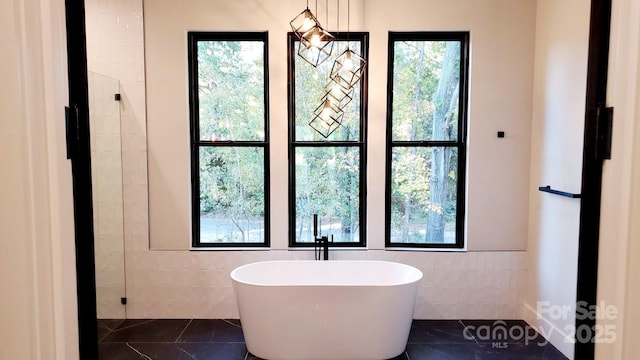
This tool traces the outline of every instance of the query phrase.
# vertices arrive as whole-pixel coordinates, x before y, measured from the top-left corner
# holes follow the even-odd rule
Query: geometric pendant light
[[[350,89],[357,84],[363,75],[366,64],[366,60],[349,48],[336,58],[330,74],[330,78],[345,89]]]
[[[332,104],[328,99],[324,99],[322,104],[315,109],[313,113],[314,115],[313,119],[308,124],[321,135],[325,138],[328,138],[335,130],[341,126],[344,114],[343,110]]]
[[[307,8],[295,17],[290,23],[293,32],[300,41],[300,45],[298,51],[298,55],[313,66],[316,67],[330,56],[332,52],[334,36],[327,31],[323,29],[319,21],[308,8],[308,0],[307,3]],[[317,1],[316,8],[317,10]]]
[[[297,37],[302,41],[303,35],[313,28],[316,27],[320,27],[320,23],[310,10],[307,3],[307,8],[302,12],[295,17],[290,23],[292,30]]]
[[[348,1],[348,13],[347,20],[348,18],[347,33],[347,49],[335,59],[330,75],[330,78],[345,89],[350,89],[355,86],[362,77],[367,63],[365,59],[350,49],[350,44],[348,36],[350,29],[350,1]]]
[[[298,51],[298,55],[314,67],[316,67],[322,63],[330,57],[332,53],[334,45],[334,36],[319,26],[313,28],[303,35],[300,41]]]
[[[335,81],[330,79],[330,82],[325,86],[324,91],[323,100],[329,100],[331,104],[335,106],[340,109],[344,109],[353,99],[354,93],[354,87],[346,88]]]

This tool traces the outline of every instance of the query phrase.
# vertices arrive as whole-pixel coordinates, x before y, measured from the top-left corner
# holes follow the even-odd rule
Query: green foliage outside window
[[[194,198],[194,213],[197,239],[196,246],[208,246],[236,244],[266,244],[267,232],[267,180],[265,175],[267,171],[266,106],[265,40],[250,34],[244,35],[220,33],[190,33],[196,61],[190,59],[192,67],[196,67],[197,79],[192,79],[192,111],[197,111],[197,130],[192,122],[195,161],[191,165],[197,167],[197,194]],[[197,99],[193,91],[193,80],[197,81]],[[198,104],[197,109],[193,109],[193,104]]]
[[[363,166],[365,153],[362,105],[363,91],[365,87],[362,82],[354,87],[353,99],[345,108],[341,126],[326,139],[312,128],[309,123],[314,117],[313,111],[321,104],[325,88],[330,81],[329,76],[335,59],[349,47],[360,54],[365,48],[363,44],[364,35],[353,35],[348,42],[344,36],[335,41],[332,56],[316,68],[297,56],[299,41],[293,41],[293,46],[290,50],[290,64],[293,68],[293,97],[289,99],[293,104],[294,114],[291,144],[290,170],[294,176],[292,203],[290,207],[290,235],[293,246],[313,242],[313,214],[318,214],[321,235],[332,236],[335,243],[341,243],[351,245],[364,245],[363,214],[364,185],[361,181],[364,171]]]
[[[390,110],[390,168],[387,186],[390,192],[388,211],[388,244],[460,244],[460,228],[459,207],[465,205],[459,203],[460,170],[459,157],[464,141],[459,133],[461,112],[460,107],[464,81],[461,70],[463,40],[441,40],[427,34],[422,40],[419,35],[398,36],[389,42],[393,48],[393,61],[391,65],[392,99]]]

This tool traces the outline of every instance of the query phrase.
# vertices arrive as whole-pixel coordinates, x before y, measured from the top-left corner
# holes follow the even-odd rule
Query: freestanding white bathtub
[[[413,317],[417,286],[423,275],[421,271],[409,265],[382,261],[269,261],[248,264],[234,269],[230,274],[236,294],[241,322],[247,348],[253,355],[270,360],[340,360],[389,359],[400,355],[405,349]]]

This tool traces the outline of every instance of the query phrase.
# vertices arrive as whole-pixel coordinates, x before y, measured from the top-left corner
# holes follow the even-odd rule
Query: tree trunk
[[[434,110],[434,116],[432,126],[432,140],[452,140],[452,121],[456,116],[459,88],[459,73],[455,70],[460,51],[460,44],[456,42],[447,42],[443,63],[437,89],[433,96]],[[452,147],[432,147],[431,174],[429,182],[430,194],[430,204],[427,218],[426,241],[430,243],[443,243],[445,226],[445,206],[447,178],[450,166]]]

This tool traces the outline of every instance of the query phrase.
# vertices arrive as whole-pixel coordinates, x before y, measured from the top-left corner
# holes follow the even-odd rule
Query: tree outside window
[[[468,55],[469,32],[414,32],[410,33],[390,32],[389,37],[389,79],[387,130],[387,166],[386,197],[387,223],[386,246],[398,246],[463,248],[465,170]]]
[[[235,246],[268,246],[268,240],[268,177],[269,163],[268,130],[267,33],[234,33],[188,32],[191,135],[192,200],[193,247]]]
[[[290,246],[309,246],[313,244],[313,214],[319,214],[319,233],[333,238],[334,246],[365,246],[365,219],[366,109],[367,72],[355,87],[352,100],[345,108],[341,126],[325,138],[309,124],[313,117],[313,111],[319,106],[335,59],[349,47],[355,52],[366,59],[368,54],[368,33],[336,34],[332,56],[315,68],[297,55],[301,42],[290,32],[288,49],[289,63],[289,227]]]

